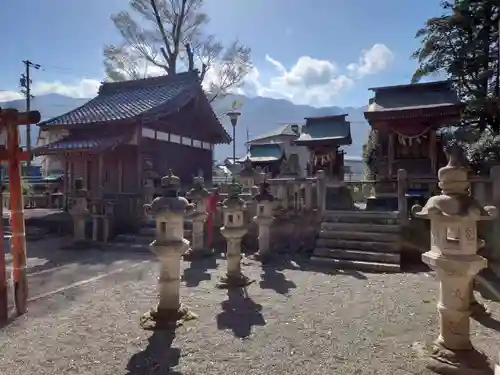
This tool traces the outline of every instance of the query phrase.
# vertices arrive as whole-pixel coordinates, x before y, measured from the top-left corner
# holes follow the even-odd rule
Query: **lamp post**
[[[236,147],[235,139],[236,135],[235,130],[238,120],[238,119],[241,114],[240,112],[234,111],[230,111],[226,114],[230,119],[233,130],[233,163],[235,166],[235,161]],[[233,175],[233,180],[234,178],[234,173]]]

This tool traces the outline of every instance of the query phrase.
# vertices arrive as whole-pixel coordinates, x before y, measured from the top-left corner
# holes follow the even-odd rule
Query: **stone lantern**
[[[187,194],[187,198],[191,200],[195,205],[195,210],[191,218],[193,223],[191,248],[184,256],[209,255],[213,254],[212,249],[207,249],[205,245],[204,231],[204,227],[207,217],[207,200],[210,193],[204,186],[204,181],[201,170],[196,178],[194,178],[194,187]]]
[[[244,220],[244,216],[245,202],[239,196],[241,192],[241,185],[237,184],[234,180],[229,186],[229,196],[223,201],[221,205],[223,213],[223,226],[220,231],[227,241],[227,275],[221,279],[218,285],[219,288],[242,287],[251,284],[253,281],[241,273],[241,242],[243,237],[247,231]]]
[[[243,187],[243,191],[246,193],[251,193],[253,189],[259,189],[255,186],[256,182],[257,172],[253,169],[251,161],[247,156],[243,164],[243,167],[239,174],[239,179]]]
[[[75,242],[84,242],[86,235],[85,230],[86,218],[89,213],[87,202],[87,193],[83,186],[83,182],[81,179],[77,179],[74,184],[73,201],[73,205],[70,210],[70,213],[73,219],[73,234]]]
[[[178,196],[180,181],[170,170],[168,175],[161,179],[162,190],[162,196],[155,198],[152,203],[144,205],[146,213],[154,216],[156,223],[155,239],[150,245],[151,250],[156,254],[160,261],[159,292],[159,305],[143,316],[141,320],[141,326],[145,329],[159,329],[176,327],[186,320],[190,320],[196,317],[185,307],[180,305],[180,288],[181,258],[183,254],[189,247],[189,241],[184,238],[184,217],[194,212],[194,206],[184,198]]]
[[[436,371],[442,371],[446,366],[450,370],[459,370],[469,374],[475,374],[476,368],[465,369],[461,363],[461,357],[475,354],[470,338],[470,326],[472,285],[473,279],[479,271],[487,266],[487,260],[477,254],[478,249],[485,243],[477,238],[477,221],[495,219],[497,212],[495,207],[482,207],[470,194],[470,184],[467,177],[467,170],[459,164],[461,150],[457,147],[450,147],[446,152],[449,160],[448,165],[439,170],[438,175],[441,195],[430,198],[424,207],[414,206],[411,212],[417,217],[431,220],[431,249],[422,255],[423,261],[436,271],[440,284],[440,295],[438,305],[440,333],[428,367]]]
[[[254,198],[257,203],[257,209],[256,216],[252,219],[258,224],[258,251],[256,255],[257,258],[262,258],[266,256],[270,249],[270,231],[271,225],[274,220],[273,211],[274,197],[270,192],[269,184],[264,178],[260,184],[260,191]]]

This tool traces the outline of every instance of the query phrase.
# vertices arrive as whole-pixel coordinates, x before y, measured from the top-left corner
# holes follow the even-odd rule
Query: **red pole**
[[[19,136],[17,124],[12,122],[7,122],[7,126],[9,161],[9,175],[11,214],[12,237],[11,238],[11,251],[13,259],[13,270],[14,292],[15,303],[17,315],[23,315],[27,310],[28,288],[26,269],[26,252],[25,229],[21,178],[20,167],[21,150],[19,147]]]
[[[0,304],[0,325],[6,323],[8,318],[8,294],[7,281],[6,262],[4,244],[4,238],[3,215],[3,188],[4,187],[0,186],[0,242]]]

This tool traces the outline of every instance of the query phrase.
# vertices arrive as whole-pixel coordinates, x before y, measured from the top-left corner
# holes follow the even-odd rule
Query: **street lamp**
[[[233,130],[233,165],[237,164],[236,163],[235,158],[236,151],[235,153],[236,147],[235,139],[236,135],[235,130],[238,120],[238,119],[241,114],[240,112],[235,111],[231,111],[227,113],[227,115],[231,122]],[[234,179],[234,175],[233,173],[233,177]]]

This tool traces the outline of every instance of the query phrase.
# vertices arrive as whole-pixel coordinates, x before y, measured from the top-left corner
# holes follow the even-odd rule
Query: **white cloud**
[[[289,70],[279,61],[269,55],[265,56],[266,61],[275,68],[276,74],[264,83],[258,68],[254,67],[247,76],[243,87],[234,89],[234,92],[251,96],[259,96],[283,99],[289,100],[297,104],[305,104],[317,106],[325,106],[332,105],[340,94],[354,85],[356,81],[368,75],[378,73],[388,68],[394,59],[393,53],[384,44],[376,44],[369,49],[362,52],[358,62],[349,64],[342,70],[335,62],[316,59],[309,56],[301,56]],[[56,93],[72,97],[90,98],[95,96],[101,83],[99,79],[82,79],[81,81],[69,84],[58,81],[52,82],[33,82],[33,95],[39,95],[50,93]],[[11,91],[0,91],[0,102],[23,98],[22,93]],[[211,69],[207,74],[204,84],[205,88],[216,79],[217,69]],[[150,68],[147,73],[154,75],[162,73],[157,69]]]
[[[91,79],[83,79],[73,84],[66,84],[60,81],[50,82],[39,81],[33,83],[32,90],[33,96],[42,95],[50,93],[55,93],[71,97],[80,98],[91,98],[95,96],[101,83],[99,80]],[[10,101],[24,98],[24,95],[20,93],[11,91],[0,91],[0,102]]]
[[[319,106],[331,105],[339,94],[354,85],[356,80],[368,75],[377,73],[387,68],[393,60],[393,55],[389,48],[382,44],[375,44],[371,49],[362,52],[358,62],[349,64],[343,74],[335,62],[316,59],[309,56],[301,56],[289,70],[279,61],[266,54],[265,59],[276,69],[277,75],[271,78],[267,84],[263,83],[259,71],[256,67],[246,78],[246,82],[243,92],[248,95],[260,96],[287,99],[297,104],[305,104]]]
[[[23,96],[21,93],[12,91],[0,91],[0,102],[3,102],[15,100],[23,98]]]
[[[356,78],[361,78],[368,75],[375,74],[386,69],[394,60],[394,55],[386,45],[382,44],[376,44],[368,50],[363,51],[357,63],[352,63],[347,66],[347,70]]]

